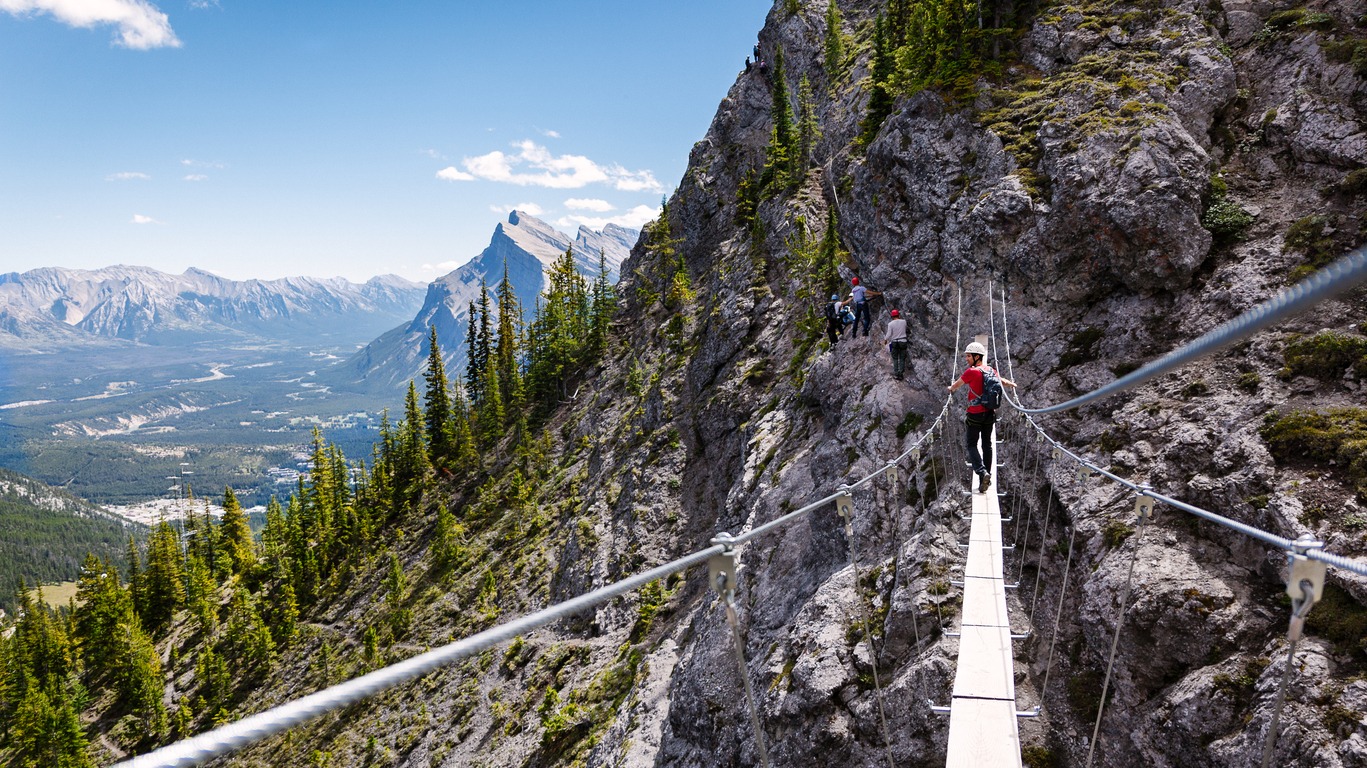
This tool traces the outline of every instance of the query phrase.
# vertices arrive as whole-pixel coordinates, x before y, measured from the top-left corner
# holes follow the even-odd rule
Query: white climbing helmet
[[[987,351],[983,344],[975,341],[973,342],[969,343],[965,351],[966,354],[974,354],[983,356],[987,356]]]

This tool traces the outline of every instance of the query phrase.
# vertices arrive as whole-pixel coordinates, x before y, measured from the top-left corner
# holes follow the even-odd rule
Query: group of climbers
[[[978,478],[978,492],[985,493],[990,486],[993,465],[992,436],[997,410],[1001,403],[1003,386],[1015,388],[1014,382],[1003,377],[985,362],[987,351],[982,343],[975,341],[967,345],[965,352],[967,367],[948,389],[951,394],[966,385],[969,389],[969,402],[965,416],[967,453],[973,472]],[[849,296],[843,301],[838,294],[832,294],[825,308],[828,339],[834,346],[843,335],[846,327],[850,327],[852,337],[858,337],[862,321],[863,334],[867,339],[871,322],[870,298],[882,295],[862,285],[858,277],[853,277]],[[893,379],[904,381],[908,347],[908,325],[896,308],[890,310],[890,317],[883,338],[892,360]]]

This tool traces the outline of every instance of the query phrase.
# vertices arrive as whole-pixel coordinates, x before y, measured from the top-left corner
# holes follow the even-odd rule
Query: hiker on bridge
[[[970,396],[966,416],[966,446],[972,468],[979,479],[978,491],[985,494],[991,483],[991,471],[993,466],[992,433],[996,417],[996,410],[1001,406],[1003,386],[1016,387],[1015,383],[1000,376],[994,368],[983,364],[987,351],[983,344],[975,341],[968,345],[965,351],[968,367],[948,389],[951,394],[965,384],[969,386]]]

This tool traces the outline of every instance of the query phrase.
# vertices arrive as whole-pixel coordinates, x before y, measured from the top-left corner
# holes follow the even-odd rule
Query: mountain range
[[[238,338],[248,335],[282,338],[304,334],[328,334],[343,322],[354,332],[369,327],[376,333],[409,315],[422,296],[423,285],[389,274],[358,284],[340,278],[326,279],[292,277],[274,280],[233,281],[193,267],[178,276],[145,267],[119,265],[95,270],[43,268],[21,273],[0,274],[0,346],[23,351],[123,340],[156,345],[171,345],[213,338]]]
[[[450,370],[462,370],[470,302],[477,301],[483,284],[489,287],[491,306],[497,306],[492,292],[506,271],[527,322],[544,285],[543,271],[556,259],[572,248],[578,270],[589,277],[598,275],[600,254],[610,281],[616,283],[618,271],[639,236],[639,231],[609,224],[600,232],[581,226],[573,239],[525,212],[512,211],[506,222],[497,224],[489,245],[475,258],[429,285],[424,303],[410,322],[386,332],[362,349],[334,373],[347,383],[359,382],[371,388],[392,389],[420,376],[427,356],[428,326],[434,326]]]

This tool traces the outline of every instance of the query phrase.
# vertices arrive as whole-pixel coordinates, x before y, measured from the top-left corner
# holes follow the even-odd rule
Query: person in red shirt
[[[991,470],[994,458],[992,450],[992,432],[996,417],[995,412],[980,404],[973,404],[974,400],[983,394],[983,370],[990,370],[999,378],[1003,386],[1015,388],[1015,383],[997,374],[995,370],[984,364],[986,349],[982,344],[975,341],[968,345],[965,352],[968,366],[959,379],[947,388],[951,394],[965,384],[969,387],[970,395],[966,418],[966,446],[973,472],[979,477],[978,492],[985,493],[991,483]]]

